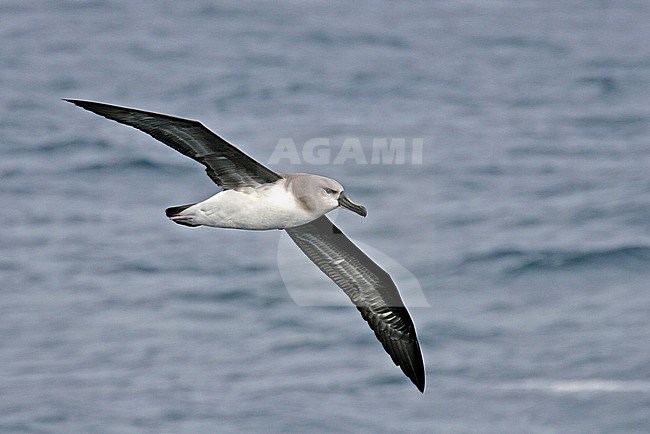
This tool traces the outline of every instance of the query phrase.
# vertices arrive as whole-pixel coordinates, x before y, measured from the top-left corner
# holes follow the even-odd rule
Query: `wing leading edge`
[[[66,99],[64,100],[106,118],[135,128],[149,135],[188,157],[204,165],[208,176],[218,185],[224,189],[230,189],[238,187],[256,187],[262,184],[275,182],[283,177],[259,163],[214,133],[197,121],[135,109],[88,101]]]

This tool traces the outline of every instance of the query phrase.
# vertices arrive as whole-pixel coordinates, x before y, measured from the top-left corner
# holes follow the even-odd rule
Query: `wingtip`
[[[417,348],[417,352],[409,354],[408,363],[401,365],[400,367],[406,375],[423,395],[425,391],[426,375],[424,362],[418,343]]]
[[[72,104],[79,107],[84,108],[84,103],[85,101],[73,99],[65,98],[61,99],[64,101]]]
[[[424,372],[417,373],[413,372],[405,372],[411,381],[422,394],[424,394],[425,390],[425,384],[426,382]]]
[[[83,105],[86,101],[74,99],[68,98],[63,98],[62,100],[75,105],[82,107]]]

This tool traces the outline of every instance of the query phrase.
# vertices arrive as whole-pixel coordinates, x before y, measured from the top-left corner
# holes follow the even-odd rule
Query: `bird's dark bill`
[[[341,192],[338,200],[339,206],[350,210],[364,217],[368,216],[367,215],[367,211],[365,207],[351,202],[344,192]]]

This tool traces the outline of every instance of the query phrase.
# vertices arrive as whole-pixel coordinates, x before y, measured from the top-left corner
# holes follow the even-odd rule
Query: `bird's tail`
[[[178,206],[170,207],[165,210],[165,214],[169,219],[178,224],[187,226],[192,227],[200,226],[200,224],[194,223],[194,216],[190,214],[191,215],[185,215],[181,214],[182,212],[196,204],[187,204]]]

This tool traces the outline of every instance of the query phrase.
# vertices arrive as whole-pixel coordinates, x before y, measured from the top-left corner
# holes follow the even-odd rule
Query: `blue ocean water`
[[[0,321],[0,432],[215,432],[320,431],[387,432],[650,432],[650,46],[650,5],[644,1],[523,1],[307,2],[39,1],[7,0],[0,2],[0,202],[2,206]],[[342,180],[350,196],[370,209],[368,218],[339,212],[336,223],[349,235],[395,261],[416,278],[427,304],[405,296],[418,331],[427,367],[427,392],[422,396],[390,361],[353,306],[304,306],[292,297],[278,266],[279,232],[252,233],[176,226],[165,219],[164,208],[205,198],[217,191],[200,166],[141,133],[77,109],[60,98],[91,99],[198,119],[257,159],[267,164],[281,139],[293,139],[299,152],[311,138],[329,139],[332,164],[310,164],[301,153],[298,165],[284,158],[271,166],[278,171],[319,173]],[[423,139],[422,163],[365,164],[357,158],[333,165],[346,140],[358,140],[369,161],[374,138]],[[336,294],[338,289],[314,271],[316,290]]]

